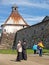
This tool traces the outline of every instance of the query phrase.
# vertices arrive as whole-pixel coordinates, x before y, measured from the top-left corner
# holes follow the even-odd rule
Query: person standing
[[[42,54],[43,50],[42,52],[44,45],[43,47],[43,42],[41,40],[39,43],[38,41],[39,52],[39,56],[42,56]]]
[[[23,41],[22,46],[22,60],[25,59],[23,60],[27,60],[27,51],[26,53],[27,46],[26,41]]]
[[[38,53],[37,52],[37,44],[34,44],[32,49],[34,50],[34,54]]]
[[[22,48],[21,41],[19,39],[17,46],[17,57],[16,61],[21,61],[22,57]]]
[[[39,56],[42,56],[42,48],[43,47],[39,46]]]

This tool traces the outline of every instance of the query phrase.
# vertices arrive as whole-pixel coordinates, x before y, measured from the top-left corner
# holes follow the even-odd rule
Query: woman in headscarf
[[[27,51],[26,53],[27,45],[25,39],[22,44],[22,59],[27,60]]]
[[[22,48],[21,41],[19,39],[17,46],[17,57],[16,61],[21,61],[22,57]]]

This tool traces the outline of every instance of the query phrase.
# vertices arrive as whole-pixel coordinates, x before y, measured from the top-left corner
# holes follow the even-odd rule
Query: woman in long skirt
[[[22,57],[22,47],[20,39],[17,45],[17,57],[16,61],[21,61]]]

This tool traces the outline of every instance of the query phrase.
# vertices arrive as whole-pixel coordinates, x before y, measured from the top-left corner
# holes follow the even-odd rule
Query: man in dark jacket
[[[22,59],[27,60],[27,51],[26,53],[27,46],[26,41],[23,41],[22,48]]]

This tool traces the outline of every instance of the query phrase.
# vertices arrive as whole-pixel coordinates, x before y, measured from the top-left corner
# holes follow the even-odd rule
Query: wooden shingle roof
[[[14,8],[15,7],[11,7],[13,8],[11,13],[10,15],[3,25],[7,24],[8,20],[11,18],[12,19],[14,24],[12,25],[16,24],[17,25],[21,23],[21,21],[19,20],[21,20],[26,24],[20,24],[23,25],[29,26],[28,25],[26,22],[18,12],[17,7]]]

